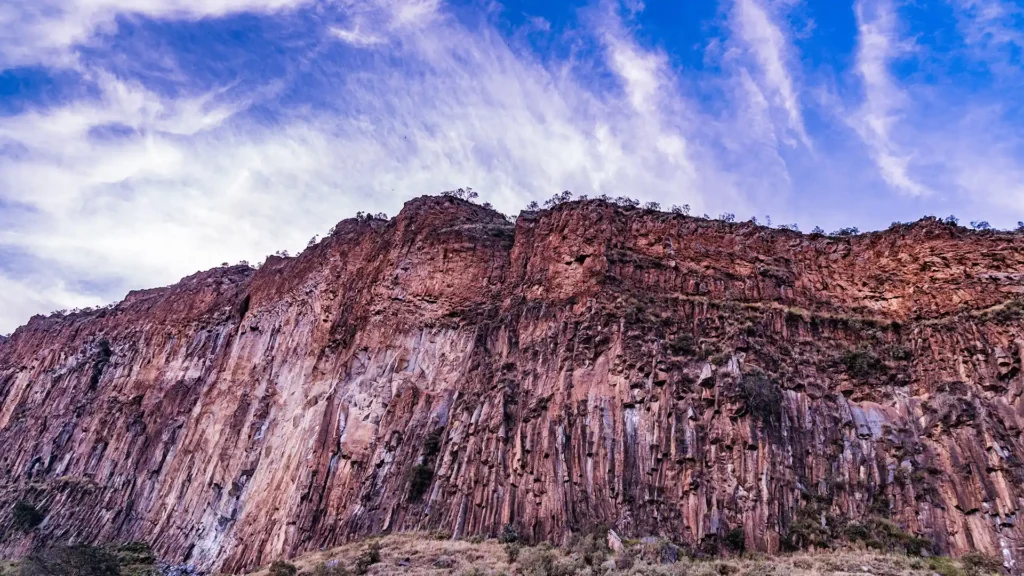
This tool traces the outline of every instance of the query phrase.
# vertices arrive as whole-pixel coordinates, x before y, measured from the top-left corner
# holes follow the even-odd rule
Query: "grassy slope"
[[[960,576],[985,574],[991,571],[946,558],[916,558],[898,555],[885,555],[864,551],[828,552],[817,554],[804,553],[771,557],[749,555],[739,558],[698,561],[685,558],[674,564],[659,564],[659,545],[635,545],[630,549],[635,559],[633,566],[613,568],[617,556],[611,554],[598,566],[587,566],[582,558],[585,552],[580,547],[572,550],[520,547],[517,562],[510,563],[504,546],[493,540],[475,543],[462,540],[437,540],[423,534],[398,534],[376,539],[380,546],[381,562],[370,567],[366,574],[385,575],[430,575],[453,574],[471,576],[482,575],[567,576],[575,574],[582,576],[603,574],[607,576],[806,576],[826,574],[870,574],[892,576]],[[316,572],[317,566],[331,560],[339,560],[351,573],[356,560],[368,547],[367,541],[302,556],[292,561],[300,573],[334,576],[327,572]],[[272,576],[267,567],[254,573],[259,576]]]

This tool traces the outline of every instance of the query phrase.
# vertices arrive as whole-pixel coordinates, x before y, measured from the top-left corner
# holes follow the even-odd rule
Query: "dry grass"
[[[426,534],[406,533],[372,539],[380,545],[381,562],[372,565],[367,573],[379,575],[402,574],[410,575],[459,574],[477,567],[486,574],[511,573],[503,546],[495,540],[474,543],[467,540],[435,539]],[[299,569],[299,573],[312,573],[317,566],[332,560],[338,560],[352,573],[357,558],[365,552],[371,541],[360,541],[329,550],[310,553],[290,561]],[[260,576],[269,576],[269,571],[265,568],[253,574]]]
[[[529,576],[784,576],[848,575],[903,576],[981,576],[986,570],[946,558],[923,558],[895,555],[882,555],[864,551],[805,553],[770,557],[754,554],[730,559],[698,560],[681,557],[676,563],[662,564],[639,544],[624,554],[611,554],[587,565],[580,550],[569,550],[546,547],[521,547],[516,561],[510,561],[504,545],[492,540],[475,543],[463,540],[436,540],[424,534],[397,534],[374,539],[379,544],[381,561],[371,566],[365,573],[375,575],[433,575],[452,574],[464,576],[488,575]],[[354,574],[355,560],[368,548],[370,540],[302,556],[291,561],[303,575],[326,574],[315,570],[329,561],[336,561],[347,569],[347,574]],[[260,576],[271,576],[265,568],[253,574]],[[629,556],[633,562],[625,561],[623,556]]]

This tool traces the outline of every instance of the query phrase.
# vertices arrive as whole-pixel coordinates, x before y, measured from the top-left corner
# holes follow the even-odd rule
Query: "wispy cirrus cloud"
[[[360,24],[357,22],[350,28],[331,27],[330,30],[336,37],[345,42],[358,47],[367,47],[377,45],[386,42],[385,38],[376,34],[368,32],[362,30]]]
[[[1024,32],[1021,27],[1024,23],[1024,7],[1004,0],[949,0],[958,11],[965,34],[965,40],[972,45],[991,50],[997,50],[1014,45],[1017,49],[1024,48]]]
[[[858,33],[858,42],[856,51],[855,70],[863,88],[863,100],[851,119],[852,126],[867,145],[881,175],[888,184],[898,191],[913,195],[928,194],[930,189],[916,179],[911,172],[914,153],[905,150],[896,139],[895,129],[903,119],[904,112],[909,103],[908,97],[889,72],[893,59],[911,49],[910,41],[900,39],[897,28],[897,19],[892,4],[884,0],[872,2],[861,0],[855,5]]]
[[[94,40],[97,35],[114,33],[117,27],[117,18],[134,16],[191,20],[214,18],[245,12],[275,13],[309,4],[314,0],[204,0],[200,2],[184,0],[13,0],[0,7],[0,69],[18,66],[42,64],[57,66],[74,66],[78,61],[73,47]]]
[[[735,33],[752,55],[757,64],[755,73],[759,80],[758,84],[763,87],[763,98],[773,106],[785,112],[787,131],[806,147],[811,148],[811,143],[804,125],[802,106],[792,75],[793,63],[792,48],[777,19],[773,19],[769,12],[769,7],[758,0],[736,0],[731,13],[732,25]],[[786,137],[787,142],[792,142],[792,138]]]
[[[996,207],[1024,213],[1024,187],[1019,183],[1024,171],[1024,142],[1013,127],[1021,120],[1014,110],[1021,104],[1005,98],[1007,83],[1016,84],[1022,77],[1009,64],[1006,54],[993,51],[995,45],[1015,42],[1011,20],[1016,11],[997,0],[954,0],[968,50],[956,57],[995,67],[1006,77],[993,84],[985,79],[960,78],[961,86],[916,75],[901,77],[897,71],[902,64],[914,70],[918,63],[931,57],[935,48],[920,46],[902,30],[909,25],[900,19],[897,5],[887,0],[861,0],[855,5],[858,29],[855,72],[864,96],[845,117],[869,150],[881,177],[895,190],[911,196],[935,197],[935,204],[952,211],[959,207],[981,212]]]

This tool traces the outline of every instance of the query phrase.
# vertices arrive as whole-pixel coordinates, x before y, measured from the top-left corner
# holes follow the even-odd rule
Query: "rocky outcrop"
[[[1024,235],[971,231],[929,220],[853,237],[827,237],[586,202],[521,215],[514,226],[492,211],[453,198],[415,199],[393,220],[346,220],[327,238],[293,258],[271,257],[259,270],[230,266],[193,275],[168,288],[134,292],[112,309],[33,319],[0,345],[0,551],[11,557],[51,540],[149,540],[162,556],[232,571],[367,534],[420,529],[495,536],[507,523],[528,539],[555,541],[606,523],[624,537],[661,535],[694,548],[716,546],[729,534],[762,551],[820,545],[844,525],[881,518],[940,553],[983,552],[1001,556],[1014,569],[1024,550],[1017,516],[1024,490],[1023,400]],[[44,523],[26,534],[14,529],[9,510],[20,500],[46,512]]]

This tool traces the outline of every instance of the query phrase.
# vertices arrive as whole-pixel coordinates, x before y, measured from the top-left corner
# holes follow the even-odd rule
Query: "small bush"
[[[715,571],[721,576],[728,576],[735,573],[739,571],[739,568],[727,563],[721,562],[715,562],[714,567]]]
[[[669,343],[668,348],[671,353],[678,356],[695,356],[697,351],[693,337],[689,334],[683,333],[675,336]]]
[[[891,359],[898,361],[907,361],[912,359],[913,355],[910,349],[903,346],[893,344],[888,349],[888,353]]]
[[[803,570],[810,570],[814,568],[814,563],[811,559],[803,558],[798,558],[793,560],[793,566],[798,569]]]
[[[97,547],[82,545],[73,546],[57,546],[45,548],[28,556],[22,561],[20,571],[21,576],[119,576],[119,563],[117,557],[109,551]]]
[[[297,572],[297,567],[289,562],[279,560],[272,563],[269,568],[269,576],[295,576]]]
[[[885,364],[874,353],[869,350],[849,350],[842,355],[841,361],[849,374],[853,377],[859,379],[866,379],[876,374],[884,372],[886,368]]]
[[[505,524],[499,534],[498,539],[499,543],[513,543],[518,542],[519,536],[515,526],[511,524]]]
[[[409,502],[419,502],[426,493],[433,479],[434,473],[432,468],[423,464],[418,464],[412,468],[410,475]]]
[[[424,447],[423,449],[425,458],[431,459],[439,453],[441,448],[443,437],[443,428],[439,428],[434,430],[428,435],[424,441]]]
[[[607,543],[607,529],[602,531],[599,529],[582,537],[575,538],[569,547],[569,552],[579,557],[586,566],[599,566],[604,562],[611,551]]]
[[[739,383],[739,391],[748,412],[760,421],[764,429],[768,434],[773,436],[781,430],[783,403],[783,394],[778,385],[764,374],[759,372],[744,374]]]
[[[121,576],[151,576],[154,572],[157,563],[157,559],[149,544],[145,542],[128,542],[118,546],[113,550],[119,562]]]
[[[964,573],[958,565],[954,561],[947,557],[934,557],[928,559],[927,563],[928,569],[940,576],[964,576]]]
[[[41,512],[31,503],[24,501],[19,501],[13,506],[12,513],[13,522],[16,528],[24,532],[28,532],[39,526],[45,518],[45,514]]]
[[[971,574],[981,575],[1000,574],[1003,568],[1003,562],[998,558],[975,552],[971,552],[961,557],[960,561],[964,568]]]
[[[792,521],[782,539],[781,543],[783,550],[788,551],[804,550],[810,548],[829,548],[837,537],[837,528],[842,524],[841,519],[834,517],[824,503],[813,500],[797,510]]]
[[[635,556],[630,550],[625,550],[615,555],[614,561],[616,569],[621,570],[630,570],[635,564]]]
[[[910,555],[917,556],[926,551],[930,552],[934,546],[932,541],[909,533],[889,519],[878,516],[871,516],[864,522],[850,522],[844,527],[843,534],[848,541],[853,542],[862,541],[867,547],[886,552],[905,552]]]
[[[366,574],[371,566],[380,562],[381,561],[380,548],[380,544],[377,542],[372,542],[355,561],[355,570],[356,574]]]
[[[743,553],[745,546],[745,536],[743,528],[737,527],[727,532],[725,536],[724,541],[726,548],[732,552],[739,553]]]
[[[551,549],[542,545],[526,549],[520,553],[518,558],[519,572],[522,576],[549,576],[553,569],[555,561],[554,555]]]
[[[849,522],[844,529],[844,536],[851,541],[867,541],[871,538],[871,534],[867,526],[859,522]]]
[[[504,550],[509,564],[515,563],[518,557],[521,550],[521,546],[517,543],[513,542],[509,542],[504,544]]]
[[[550,546],[542,544],[540,546],[524,549],[518,559],[518,573],[522,576],[572,576],[584,570],[584,566],[575,564],[571,561],[560,557]]]

